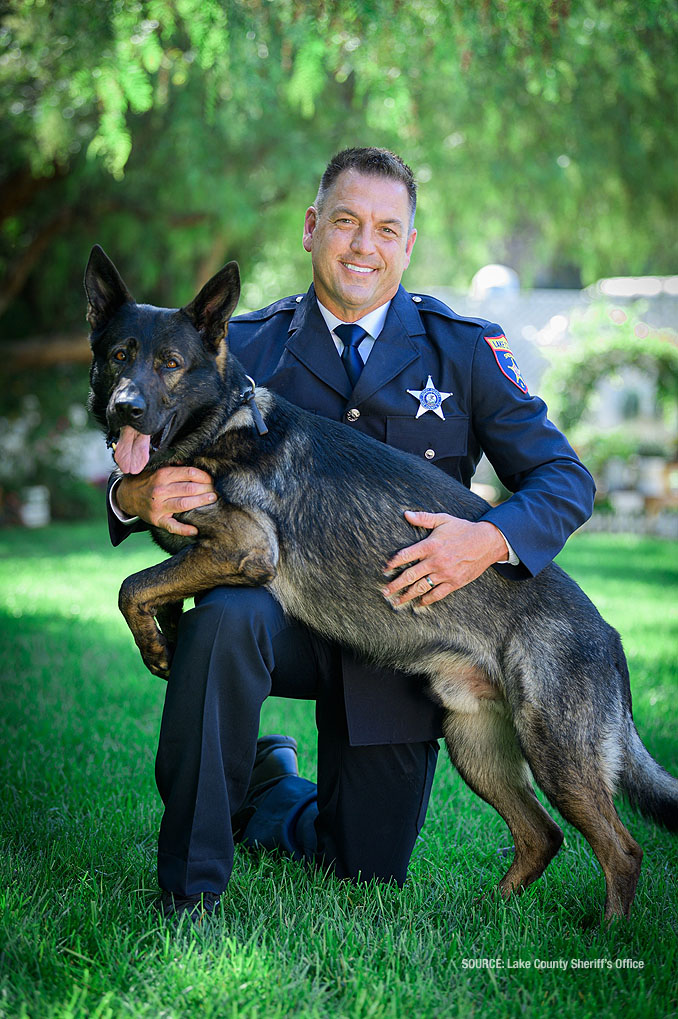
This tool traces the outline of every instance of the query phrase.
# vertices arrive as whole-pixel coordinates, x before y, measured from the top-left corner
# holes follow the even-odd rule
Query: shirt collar
[[[376,339],[383,329],[391,302],[390,300],[383,305],[366,314],[355,323],[363,328],[372,337]],[[342,320],[337,317],[322,304],[316,296],[319,309],[331,333],[333,333],[337,325],[342,324]]]

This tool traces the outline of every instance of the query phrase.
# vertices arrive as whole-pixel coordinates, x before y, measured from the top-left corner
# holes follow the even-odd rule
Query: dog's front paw
[[[153,641],[152,646],[147,645],[139,646],[142,659],[149,671],[154,675],[166,680],[169,678],[172,654],[169,646],[159,633],[157,640]]]
[[[170,662],[169,657],[159,660],[156,658],[150,659],[146,656],[142,656],[144,663],[152,674],[167,681],[169,677],[170,667]]]

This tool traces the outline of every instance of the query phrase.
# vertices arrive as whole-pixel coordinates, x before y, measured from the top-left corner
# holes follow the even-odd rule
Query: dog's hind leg
[[[590,844],[604,872],[607,893],[604,913],[605,923],[617,916],[628,917],[634,897],[643,855],[641,848],[629,834],[616,813],[606,760],[601,759],[606,741],[593,738],[581,726],[575,738],[568,739],[563,731],[563,719],[547,717],[543,709],[531,706],[518,713],[515,722],[535,779],[550,801],[570,823],[578,829]]]
[[[444,717],[444,734],[450,758],[471,789],[496,809],[506,822],[514,839],[515,853],[512,865],[498,884],[504,898],[526,887],[540,876],[561,845],[563,836],[559,827],[540,804],[533,791],[528,767],[520,748],[508,710],[503,701],[478,700],[476,711],[449,710]]]

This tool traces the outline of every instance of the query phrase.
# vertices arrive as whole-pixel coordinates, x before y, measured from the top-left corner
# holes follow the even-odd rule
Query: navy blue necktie
[[[335,327],[334,331],[344,344],[341,358],[352,386],[354,388],[362,371],[364,364],[357,347],[368,334],[360,325],[354,324],[342,324]]]

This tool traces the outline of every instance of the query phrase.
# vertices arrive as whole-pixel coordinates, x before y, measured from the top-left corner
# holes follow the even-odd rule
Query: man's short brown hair
[[[417,195],[417,187],[412,170],[399,156],[387,149],[372,147],[355,147],[345,149],[333,156],[322,175],[315,202],[316,210],[321,211],[327,194],[341,173],[347,170],[351,170],[368,175],[381,176],[403,183],[408,193],[410,212],[409,230],[413,229]]]

